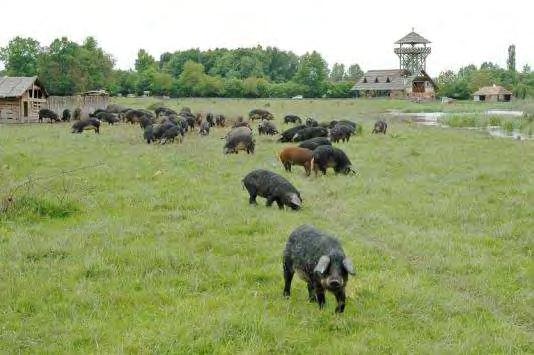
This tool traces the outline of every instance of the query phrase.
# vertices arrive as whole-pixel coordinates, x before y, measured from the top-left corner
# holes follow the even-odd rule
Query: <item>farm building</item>
[[[428,46],[431,42],[413,31],[394,43],[399,46],[394,48],[394,52],[399,58],[399,69],[379,70],[370,70],[356,83],[352,89],[355,93],[356,97],[376,97],[407,98],[420,100],[425,99],[435,99],[436,85],[426,72],[426,59],[431,52],[431,48]]]
[[[435,98],[435,85],[433,81],[423,69],[418,75],[412,75],[407,69],[393,69],[391,70],[371,70],[365,73],[363,77],[356,83],[352,89],[356,94],[357,97],[379,97],[402,98],[408,98],[431,99]]]
[[[89,113],[91,113],[98,109],[105,109],[109,103],[109,94],[104,90],[94,90],[90,91],[84,92],[78,95],[70,96],[49,96],[47,100],[47,108],[55,112],[59,115],[66,109],[69,109],[72,113],[76,108],[80,108],[82,113],[82,117],[87,117]]]
[[[0,77],[0,119],[10,121],[29,122],[38,120],[38,113],[40,109],[46,107],[48,94],[43,86],[39,81],[37,77]]]
[[[473,94],[474,98],[474,101],[490,101],[494,102],[498,101],[507,102],[511,101],[512,96],[512,92],[508,91],[508,90],[501,86],[493,85],[494,86],[483,87],[481,88]]]

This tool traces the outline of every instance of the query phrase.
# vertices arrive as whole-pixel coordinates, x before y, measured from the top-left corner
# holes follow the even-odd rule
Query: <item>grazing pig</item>
[[[283,254],[284,296],[289,298],[291,291],[291,284],[295,271],[306,282],[310,302],[317,302],[321,310],[325,304],[325,291],[330,291],[336,298],[337,304],[335,313],[344,313],[346,298],[345,289],[348,279],[348,275],[355,275],[355,270],[351,260],[345,254],[339,241],[335,238],[321,231],[310,225],[302,225],[295,229],[290,235]]]
[[[302,123],[302,119],[298,116],[297,115],[293,115],[289,114],[291,115],[286,115],[283,120],[284,122],[284,124],[292,123],[296,123],[300,124]]]
[[[256,197],[259,196],[267,199],[266,206],[270,207],[275,200],[279,208],[282,209],[287,206],[294,210],[300,209],[302,205],[302,200],[300,196],[300,192],[287,180],[278,174],[263,169],[259,169],[253,171],[246,175],[242,181],[249,194],[249,204],[256,204]]]
[[[71,118],[71,113],[69,109],[64,109],[62,113],[62,121],[66,122],[70,122]]]
[[[146,113],[140,110],[135,110],[131,109],[133,110],[128,110],[124,115],[126,122],[128,122],[132,124],[139,123],[140,123],[143,118],[151,119],[150,118],[150,116],[147,116]]]
[[[296,133],[301,130],[306,128],[306,126],[304,125],[299,125],[288,129],[281,133],[281,138],[278,140],[281,142],[291,142]]]
[[[357,172],[352,168],[352,164],[346,154],[340,149],[327,145],[322,145],[313,150],[313,159],[311,165],[314,171],[316,176],[319,169],[325,176],[327,168],[332,167],[336,174],[341,173],[346,174],[353,173]]]
[[[163,139],[163,136],[166,130],[176,127],[177,128],[179,127],[171,122],[165,122],[155,127],[154,131],[154,138],[155,140],[159,140]]]
[[[175,138],[179,137],[178,138],[179,143],[182,143],[182,133],[179,127],[175,125],[172,125],[164,131],[161,137],[160,143],[162,144],[166,144],[168,142],[174,143]]]
[[[250,125],[248,121],[236,121],[232,127],[232,128],[245,127],[246,127],[250,129]]]
[[[278,131],[276,127],[272,122],[265,120],[263,120],[258,126],[258,131],[259,135],[274,135],[278,133]]]
[[[81,108],[76,108],[73,113],[73,120],[77,121],[80,120],[81,120],[82,112]]]
[[[149,125],[144,128],[144,132],[143,136],[144,138],[147,142],[147,144],[149,144],[154,141],[154,133],[153,126],[151,125]]]
[[[60,120],[57,114],[54,112],[48,109],[40,109],[38,113],[38,118],[39,122],[43,123],[43,118],[48,118],[50,121],[50,123],[57,122],[61,121]]]
[[[154,111],[156,114],[156,118],[158,118],[162,114],[167,116],[172,114],[176,115],[177,114],[174,110],[161,106],[163,107],[157,107]]]
[[[95,117],[99,119],[100,121],[107,122],[109,126],[120,121],[116,114],[111,113],[103,111],[95,115]]]
[[[208,121],[203,121],[200,125],[199,134],[203,136],[205,136],[209,135],[211,125],[210,124]]]
[[[233,129],[225,136],[226,142],[223,151],[224,154],[228,154],[233,153],[237,154],[239,150],[245,150],[249,154],[253,154],[255,147],[255,142],[252,135],[252,131],[247,127],[239,127]]]
[[[210,127],[214,127],[215,125],[214,117],[212,113],[208,113],[206,117],[206,121],[207,121]]]
[[[72,133],[81,133],[85,130],[91,130],[91,129],[95,131],[95,133],[99,134],[99,130],[101,122],[97,118],[91,117],[86,119],[85,119],[75,122],[72,126]]]
[[[215,120],[216,126],[221,127],[225,127],[226,116],[225,118],[225,116],[221,114],[218,114],[215,116]]]
[[[340,141],[347,142],[350,140],[350,136],[353,134],[353,130],[351,126],[343,124],[338,124],[331,129],[330,134],[330,138],[332,142],[336,143]]]
[[[313,152],[309,149],[297,147],[288,147],[280,151],[279,158],[283,165],[286,171],[291,171],[291,165],[299,165],[304,167],[307,176],[309,176],[311,172],[311,162],[313,158]]]
[[[257,119],[262,120],[273,120],[274,118],[273,114],[266,110],[260,109],[254,109],[249,112],[249,119],[253,121]]]
[[[307,127],[318,127],[319,125],[318,121],[317,121],[314,119],[309,117],[307,118],[305,123]]]
[[[306,148],[312,151],[316,149],[318,146],[325,145],[332,145],[331,141],[328,139],[324,137],[316,137],[304,141],[299,144],[299,147],[304,148]]]
[[[375,134],[381,133],[386,134],[387,127],[387,123],[383,120],[378,120],[374,125],[374,127],[372,133]]]
[[[110,104],[106,107],[106,111],[112,113],[121,114],[119,113],[124,113],[127,109],[127,108],[121,105],[115,104]]]
[[[311,138],[320,137],[327,137],[328,133],[328,130],[323,127],[308,127],[301,130],[297,131],[293,137],[293,141],[296,142],[300,142]]]

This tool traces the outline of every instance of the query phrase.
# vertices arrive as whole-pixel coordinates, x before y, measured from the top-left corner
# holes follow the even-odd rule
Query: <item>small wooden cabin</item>
[[[483,87],[481,88],[473,94],[474,98],[474,101],[482,101],[503,102],[507,102],[511,101],[513,93],[501,86],[493,85],[494,86]]]
[[[38,121],[38,113],[41,108],[46,108],[48,95],[45,89],[36,76],[32,77],[0,77],[0,121],[25,122]]]

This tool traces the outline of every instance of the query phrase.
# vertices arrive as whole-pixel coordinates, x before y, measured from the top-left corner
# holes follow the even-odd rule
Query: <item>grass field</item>
[[[272,138],[257,137],[256,154],[222,156],[224,129],[216,129],[208,138],[189,133],[182,144],[160,146],[143,144],[140,127],[127,125],[103,126],[100,134],[72,135],[67,124],[0,125],[0,204],[0,353],[277,353],[534,353],[534,142],[491,138],[486,133],[459,129],[443,129],[390,121],[388,135],[370,135],[371,123],[388,109],[419,110],[419,105],[397,101],[299,100],[169,100],[168,105],[244,116],[252,108],[266,106],[276,114],[279,126],[282,113],[312,114],[320,120],[349,117],[363,123],[364,134],[338,146],[344,149],[361,175],[306,177],[300,167],[286,174],[274,155],[283,147]],[[325,310],[308,303],[305,283],[294,280],[292,298],[284,300],[281,255],[290,231],[306,222],[338,236],[359,273],[347,284],[348,305],[343,315],[334,315],[335,300],[328,294]],[[297,212],[265,207],[262,199],[252,208],[239,180],[253,168],[270,169],[288,178],[302,193],[305,208]],[[450,111],[479,110],[490,106],[468,104],[444,106]],[[146,107],[156,100],[123,99],[119,102],[136,107]],[[12,203],[5,199],[14,190]]]

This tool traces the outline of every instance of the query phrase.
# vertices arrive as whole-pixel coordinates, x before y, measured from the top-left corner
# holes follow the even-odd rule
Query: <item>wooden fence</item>
[[[80,95],[76,96],[49,96],[47,99],[47,107],[61,116],[64,109],[69,109],[72,113],[76,108],[80,108],[82,111],[82,118],[86,117],[97,109],[105,109],[109,103],[109,96],[105,95]]]

